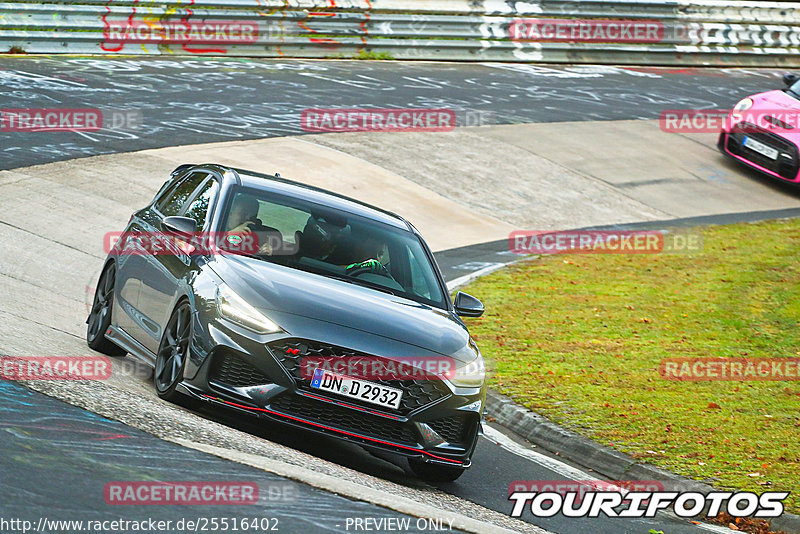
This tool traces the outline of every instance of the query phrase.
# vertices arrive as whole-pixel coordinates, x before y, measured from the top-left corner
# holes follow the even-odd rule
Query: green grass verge
[[[800,381],[740,381],[678,382],[661,379],[658,363],[669,357],[783,357],[800,355],[800,220],[792,220],[703,228],[704,249],[700,254],[626,255],[553,255],[518,264],[476,281],[464,290],[485,301],[486,315],[467,322],[490,366],[490,386],[555,422],[650,463],[718,486],[756,491],[795,490],[800,486]],[[786,500],[787,511],[800,512],[800,496],[796,492]]]

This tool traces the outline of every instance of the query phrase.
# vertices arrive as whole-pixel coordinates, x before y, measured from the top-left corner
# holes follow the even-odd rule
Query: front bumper
[[[789,140],[751,124],[740,123],[727,130],[721,131],[717,143],[719,150],[725,155],[742,163],[762,173],[789,183],[800,183],[800,155],[797,145]],[[744,136],[750,136],[765,144],[779,150],[778,160],[773,160],[743,145]]]
[[[333,347],[333,357],[353,352],[322,343],[294,338],[253,339],[239,332],[213,324],[208,326],[216,343],[208,352],[190,379],[185,379],[180,390],[200,400],[252,415],[283,423],[358,444],[366,448],[380,450],[437,464],[465,468],[469,467],[480,429],[481,413],[485,399],[485,388],[477,389],[465,395],[463,390],[455,390],[443,381],[435,385],[410,381],[406,384],[391,384],[404,389],[404,402],[400,409],[396,410],[365,404],[310,388],[308,381],[303,380],[284,355],[276,354],[278,348],[288,346]]]

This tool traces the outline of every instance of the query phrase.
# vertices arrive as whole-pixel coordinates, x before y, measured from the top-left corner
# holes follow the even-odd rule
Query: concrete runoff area
[[[544,123],[463,128],[445,134],[387,133],[356,133],[308,136],[304,139],[349,153],[393,171],[477,212],[502,220],[521,230],[564,229],[743,212],[800,207],[800,186],[792,186],[761,175],[725,158],[716,148],[717,133],[674,134],[662,131],[657,120]]]
[[[747,211],[795,208],[800,206],[800,195],[723,159],[715,150],[715,136],[683,136],[661,132],[651,120],[595,123],[557,123],[460,129],[450,133],[408,134],[338,134],[194,145],[80,159],[0,172],[0,287],[7,296],[0,312],[0,355],[92,355],[84,343],[85,319],[103,259],[103,234],[122,230],[131,212],[146,205],[174,167],[185,162],[231,164],[321,186],[395,211],[416,225],[436,251],[504,239],[512,229],[565,229]],[[202,434],[222,437],[228,428],[157,400],[148,369],[128,358],[114,361],[113,376],[102,384],[31,384],[34,388],[160,436],[222,446]],[[355,459],[357,471],[346,466],[352,448],[326,441],[335,452],[324,458],[295,449],[294,441],[275,432],[262,434],[243,423],[237,440],[223,445],[247,454],[258,454],[294,465],[314,465],[316,471],[416,500],[513,530],[538,532],[535,526],[508,518],[503,495],[491,510],[442,491],[418,485],[393,466]]]
[[[5,222],[9,223],[34,213],[38,215],[28,223],[41,226],[37,229],[25,226],[36,233],[61,234],[66,244],[95,253],[102,253],[102,241],[89,231],[76,233],[70,225],[54,224],[71,207],[87,204],[103,206],[97,213],[87,213],[90,223],[118,220],[119,224],[108,227],[104,231],[121,230],[130,213],[148,203],[173,169],[183,163],[217,163],[269,174],[279,173],[282,177],[331,190],[395,212],[409,219],[424,235],[434,250],[442,250],[491,240],[510,232],[511,226],[489,216],[471,213],[460,205],[393,172],[354,156],[296,138],[272,138],[252,141],[238,141],[147,150],[138,152],[92,157],[0,172],[0,183],[7,195]]]

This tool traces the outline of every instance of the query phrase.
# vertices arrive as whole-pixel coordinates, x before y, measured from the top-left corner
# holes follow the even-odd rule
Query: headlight
[[[733,111],[739,112],[749,110],[753,105],[753,100],[749,98],[745,98],[741,100],[734,106]]]
[[[226,285],[222,284],[217,288],[216,303],[218,312],[221,316],[255,332],[264,334],[269,333],[275,333],[281,331],[280,327],[249,304]]]
[[[485,364],[482,356],[478,355],[476,359],[469,363],[457,369],[451,381],[456,387],[481,387],[485,379]]]

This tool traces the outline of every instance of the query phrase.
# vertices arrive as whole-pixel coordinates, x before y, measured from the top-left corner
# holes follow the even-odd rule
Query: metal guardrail
[[[633,0],[542,0],[536,1],[466,0],[84,0],[71,2],[0,2],[0,50],[30,53],[208,55],[323,58],[375,57],[380,58],[469,61],[522,61],[588,63],[766,66],[800,66],[800,2]]]

